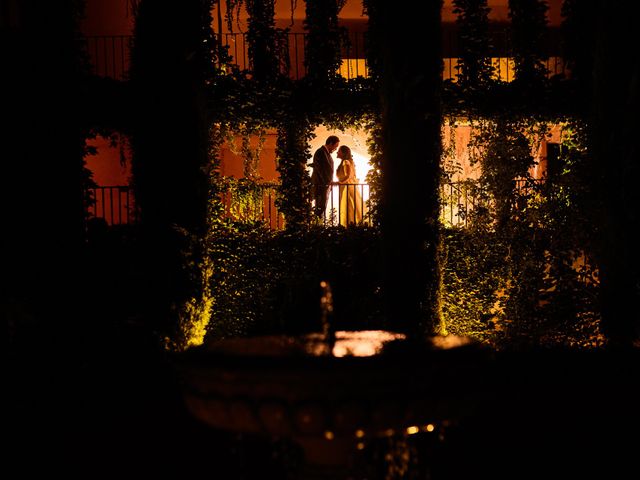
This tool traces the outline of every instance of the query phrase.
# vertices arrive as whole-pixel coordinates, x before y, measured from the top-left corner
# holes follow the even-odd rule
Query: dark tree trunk
[[[71,1],[54,2],[31,0],[7,4],[9,8],[0,22],[0,45],[3,63],[2,113],[4,117],[2,131],[3,164],[2,209],[3,213],[2,254],[2,296],[0,308],[8,308],[10,318],[15,312],[19,316],[8,321],[19,331],[22,327],[12,321],[40,322],[51,346],[59,339],[79,331],[73,324],[81,299],[79,288],[79,263],[84,241],[83,188],[82,172],[85,134],[82,111],[82,99],[84,72],[80,45],[77,34],[78,7]]]
[[[287,119],[286,125],[282,125],[278,133],[277,148],[279,157],[277,169],[280,175],[281,183],[276,204],[284,216],[287,229],[301,229],[310,224],[311,218],[310,195],[310,179],[306,171],[307,153],[307,138],[309,127],[308,120],[303,117]]]
[[[382,58],[383,156],[382,232],[384,245],[386,313],[390,326],[404,331],[418,339],[435,332],[439,323],[439,301],[440,273],[437,255],[439,240],[439,198],[441,142],[440,137],[441,121],[440,100],[441,78],[440,19],[441,1],[435,0],[425,3],[426,15],[407,15],[406,9],[384,1],[379,3],[375,10],[380,16],[378,20],[387,33],[382,43]]]
[[[141,1],[136,20],[134,46],[132,57],[131,84],[137,103],[137,115],[132,132],[133,162],[133,180],[140,219],[149,279],[144,291],[150,296],[147,304],[156,319],[170,321],[164,328],[173,329],[174,309],[195,292],[182,255],[190,248],[188,235],[195,239],[202,238],[206,228],[206,215],[209,183],[206,175],[208,136],[208,126],[204,91],[207,72],[211,71],[211,49],[215,47],[204,41],[207,37],[208,2],[200,0],[187,0],[178,4],[168,0]]]
[[[564,0],[562,6],[562,13],[563,19],[561,28],[562,36],[562,56],[570,76],[570,81],[576,93],[576,111],[588,114],[589,101],[594,72],[594,52],[596,37],[595,33],[597,29],[598,7],[599,0]]]
[[[488,53],[491,49],[488,14],[490,10],[487,4],[487,0],[454,0],[454,11],[458,16],[456,22],[459,28],[459,44],[460,50],[458,63],[460,68],[458,75],[458,82],[472,92],[481,91],[491,80],[493,69]]]
[[[305,28],[307,32],[307,38],[305,48],[305,57],[306,77],[319,88],[325,86],[338,76],[337,70],[340,66],[341,58],[340,48],[341,44],[341,30],[338,26],[338,15],[339,11],[338,0],[307,0],[306,5],[306,13]]]
[[[637,182],[640,177],[640,151],[635,130],[637,114],[640,109],[640,54],[636,45],[638,24],[637,19],[631,12],[612,8],[607,2],[600,2],[594,74],[594,122],[595,164],[598,196],[601,203],[599,265],[602,293],[602,328],[609,341],[614,345],[621,346],[630,345],[640,339],[640,252],[635,231],[639,222],[640,192]]]
[[[546,49],[544,43],[547,24],[547,19],[546,15],[548,8],[547,2],[543,0],[509,0],[509,16],[511,20],[512,55],[515,63],[515,76],[517,81],[527,87],[539,86],[544,80],[547,72],[544,62],[546,55]]]
[[[279,63],[276,53],[275,30],[274,10],[275,6],[275,0],[248,0],[246,5],[249,17],[247,37],[249,45],[249,55],[251,60],[254,79],[258,81],[267,82],[274,79],[278,72]]]

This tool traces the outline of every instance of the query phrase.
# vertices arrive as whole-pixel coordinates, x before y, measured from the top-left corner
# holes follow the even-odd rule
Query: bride
[[[345,145],[339,147],[337,155],[341,162],[337,169],[336,174],[339,184],[339,221],[341,225],[346,226],[353,223],[358,224],[362,222],[363,214],[363,207],[362,194],[359,189],[359,181],[356,176],[355,167],[350,148]]]

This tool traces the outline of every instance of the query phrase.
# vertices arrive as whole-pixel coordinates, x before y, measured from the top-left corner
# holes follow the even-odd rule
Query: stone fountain
[[[188,410],[199,420],[217,429],[292,438],[303,447],[307,464],[317,471],[335,471],[348,462],[350,455],[370,438],[406,432],[430,431],[443,422],[459,421],[477,411],[487,400],[483,390],[483,361],[489,358],[488,352],[467,339],[453,336],[430,338],[419,346],[409,342],[402,333],[375,330],[355,331],[333,331],[330,319],[333,308],[330,286],[324,281],[321,302],[322,332],[298,336],[279,335],[229,339],[207,343],[186,353],[181,364],[184,381],[184,396]]]

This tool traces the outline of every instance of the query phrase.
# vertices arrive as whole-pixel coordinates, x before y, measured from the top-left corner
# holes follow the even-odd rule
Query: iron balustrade
[[[358,224],[371,225],[371,219],[369,214],[367,201],[370,193],[369,185],[365,183],[333,183],[327,186],[329,189],[329,194],[326,211],[321,221],[325,226],[335,226],[339,225],[346,226],[354,224]],[[348,198],[352,194],[353,202]],[[342,201],[341,195],[345,197],[345,201]]]
[[[491,57],[492,72],[492,79],[509,83],[515,79],[515,64],[512,57],[502,56],[504,57]],[[552,56],[547,58],[543,61],[547,72],[547,77],[550,78],[557,76],[567,76],[569,72],[562,57],[556,56]],[[442,76],[443,80],[457,81],[458,71],[458,58],[452,57],[445,57],[443,60],[443,67]]]
[[[86,49],[92,68],[92,73],[97,76],[112,78],[118,80],[127,80],[131,56],[131,49],[133,41],[133,36],[129,35],[116,35],[114,36],[89,36],[85,37],[86,43]]]
[[[487,188],[480,185],[476,179],[451,182],[443,182],[441,186],[440,213],[440,219],[445,227],[467,227],[471,216],[479,208],[484,208],[491,211],[495,208]],[[517,212],[525,207],[528,202],[538,194],[543,193],[541,187],[547,181],[544,177],[534,179],[516,179],[512,182],[513,202],[513,211]]]
[[[118,35],[114,36],[85,36],[87,52],[92,66],[92,73],[98,76],[124,80],[128,78],[133,37],[129,35]],[[348,41],[341,48],[342,63],[337,73],[349,80],[359,77],[368,77],[369,73],[366,51],[367,32],[351,32],[347,34]],[[280,74],[298,81],[306,76],[305,55],[307,33],[286,33],[284,49],[289,61],[280,61]],[[494,37],[501,39],[488,55],[493,67],[493,79],[510,82],[514,79],[514,64],[509,45],[510,40],[505,32],[493,32]],[[227,66],[235,67],[239,70],[249,72],[251,68],[246,33],[222,33],[217,36],[220,45],[227,50],[230,60]],[[458,72],[458,42],[454,33],[448,31],[443,34],[445,46],[443,57],[443,80],[456,81]],[[548,77],[560,75],[565,76],[569,74],[563,58],[554,53],[552,48],[547,48],[544,61]]]
[[[91,199],[87,208],[89,218],[103,219],[109,226],[135,223],[136,219],[134,213],[134,200],[130,186],[97,186],[88,188],[88,191]]]
[[[462,181],[460,182],[449,182],[441,184],[441,193],[440,218],[444,225],[450,227],[463,227],[467,225],[468,215],[475,206],[478,200],[473,195],[474,183]]]
[[[236,193],[237,189],[231,188],[222,194],[222,199],[224,207],[224,217],[233,221],[251,223],[260,223],[272,230],[279,230],[284,228],[285,220],[276,203],[278,183],[257,183],[243,189],[242,193]],[[365,183],[343,184],[334,183],[326,186],[329,190],[327,207],[323,216],[320,220],[323,225],[330,226],[357,224],[371,224],[371,220],[368,214],[367,201],[369,194],[369,185]],[[343,188],[343,195],[353,194],[356,199],[356,203],[340,202],[340,188]],[[360,216],[356,216],[356,211],[362,212]]]
[[[220,195],[224,206],[224,217],[233,221],[249,223],[260,223],[272,230],[282,230],[285,225],[285,220],[276,203],[279,184],[275,182],[252,184],[241,193],[234,193],[234,189],[229,189]],[[370,191],[369,185],[365,183],[340,184],[333,183],[328,185],[329,191],[326,211],[320,220],[323,225],[330,226],[357,224],[372,225],[368,202]],[[479,207],[492,208],[487,191],[482,189],[474,179],[454,182],[446,182],[441,185],[440,220],[445,227],[467,227],[471,215]],[[88,189],[91,200],[87,209],[90,218],[103,219],[109,225],[131,224],[136,222],[133,193],[130,186],[101,186]],[[520,206],[517,200],[531,197],[540,191],[540,187],[544,179],[514,180],[514,189],[516,200],[516,211]],[[340,187],[343,187],[343,195],[354,194],[356,204],[340,201]]]
[[[229,189],[221,194],[224,210],[224,218],[239,222],[254,223],[260,223],[272,230],[279,230],[283,229],[285,224],[283,215],[276,206],[276,195],[279,184],[271,182],[247,184],[241,193],[237,193],[237,190]]]

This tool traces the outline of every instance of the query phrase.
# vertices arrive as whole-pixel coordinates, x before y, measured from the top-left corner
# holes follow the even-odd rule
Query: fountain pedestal
[[[482,390],[482,359],[488,359],[486,351],[464,339],[453,337],[436,337],[420,348],[410,348],[403,335],[385,331],[367,331],[353,332],[337,331],[329,352],[321,334],[298,337],[272,336],[232,339],[210,343],[186,353],[181,364],[184,381],[184,397],[188,409],[196,418],[217,429],[292,438],[303,447],[308,468],[316,472],[345,468],[357,445],[373,437],[423,429],[438,422],[459,420],[481,408],[485,400]]]

